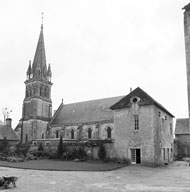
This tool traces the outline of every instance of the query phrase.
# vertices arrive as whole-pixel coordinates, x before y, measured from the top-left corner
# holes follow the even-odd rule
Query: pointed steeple
[[[52,72],[51,71],[51,67],[49,63],[47,74],[49,80],[51,83]]]
[[[38,41],[36,50],[33,62],[32,68],[33,74],[33,78],[38,79],[42,79],[46,80],[47,78],[47,70],[46,61],[45,48],[43,32],[43,24],[41,24],[41,29],[39,39]]]
[[[28,65],[27,75],[28,79],[29,79],[32,73],[31,62],[31,60],[29,60],[29,67]]]

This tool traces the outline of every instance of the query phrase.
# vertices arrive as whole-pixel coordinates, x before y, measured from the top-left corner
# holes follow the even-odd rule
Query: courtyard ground
[[[190,168],[188,163],[184,162],[175,162],[170,165],[165,167],[157,168],[153,168],[133,165],[124,167],[113,171],[98,172],[66,171],[42,171],[36,170],[18,169],[12,168],[0,167],[0,176],[9,176],[13,175],[19,177],[19,179],[17,182],[17,188],[11,188],[6,190],[2,188],[0,191],[23,192],[38,192],[36,191],[45,192],[138,192],[190,192]]]

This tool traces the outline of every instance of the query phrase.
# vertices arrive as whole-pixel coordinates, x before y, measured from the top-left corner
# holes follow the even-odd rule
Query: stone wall
[[[179,134],[181,135],[177,135],[176,137],[175,148],[176,146],[175,155],[177,158],[186,157],[190,157],[190,134]]]
[[[173,159],[173,139],[174,141],[173,134],[173,118],[165,112],[162,110],[156,107],[154,107],[155,111],[154,112],[154,118],[155,126],[154,124],[155,130],[154,140],[155,142],[155,149],[154,147],[155,153],[155,163],[160,164],[165,164],[171,162]]]
[[[24,144],[27,140],[28,142],[33,140],[36,139],[46,138],[47,124],[48,122],[40,120],[27,120],[29,121],[24,121],[23,124],[23,142]]]
[[[151,106],[145,106],[141,107],[136,104],[134,104],[131,108],[127,108],[119,110],[115,110],[114,112],[114,116],[115,138],[115,148],[117,157],[121,159],[123,158],[127,158],[131,159],[131,149],[137,149],[137,148],[141,150],[141,157],[142,163],[147,162],[154,162],[154,144],[153,117],[153,107]],[[138,115],[139,117],[139,130],[135,130],[134,125],[134,115]]]
[[[159,117],[160,109],[153,105],[140,106],[136,103],[132,103],[131,107],[117,110],[114,111],[114,116],[115,138],[115,146],[114,144],[115,152],[115,156],[120,159],[127,158],[131,159],[131,150],[135,149],[140,149],[141,160],[141,164],[146,165],[158,165],[163,163],[163,159],[162,148],[167,151],[165,152],[165,160],[171,161],[172,159],[171,155],[172,151],[172,147],[173,139],[171,129],[173,129],[169,126],[173,126],[172,121],[172,117],[167,115],[167,120],[162,121],[162,117]],[[139,119],[139,130],[135,130],[134,123],[134,115],[138,115]],[[166,114],[161,111],[162,115],[166,116]],[[169,156],[168,153],[168,148],[169,150]],[[168,157],[166,157],[167,153]]]

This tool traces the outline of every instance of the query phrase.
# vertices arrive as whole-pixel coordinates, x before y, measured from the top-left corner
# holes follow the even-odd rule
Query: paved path
[[[170,166],[163,168],[150,168],[139,166],[129,166],[118,170],[105,172],[76,172],[70,171],[66,172],[54,171],[46,171],[28,170],[9,168],[0,167],[0,176],[9,176],[13,175],[21,178],[17,182],[17,188],[11,188],[7,190],[2,188],[0,191],[23,192],[87,192],[135,192],[139,191],[160,192],[190,192],[190,167],[186,164],[178,164],[176,163]]]

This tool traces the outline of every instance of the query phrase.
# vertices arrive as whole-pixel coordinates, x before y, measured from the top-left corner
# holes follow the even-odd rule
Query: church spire
[[[38,79],[42,79],[47,80],[47,68],[46,63],[45,46],[44,42],[43,27],[43,15],[42,17],[42,21],[40,34],[34,58],[32,68],[33,74],[33,78]]]

